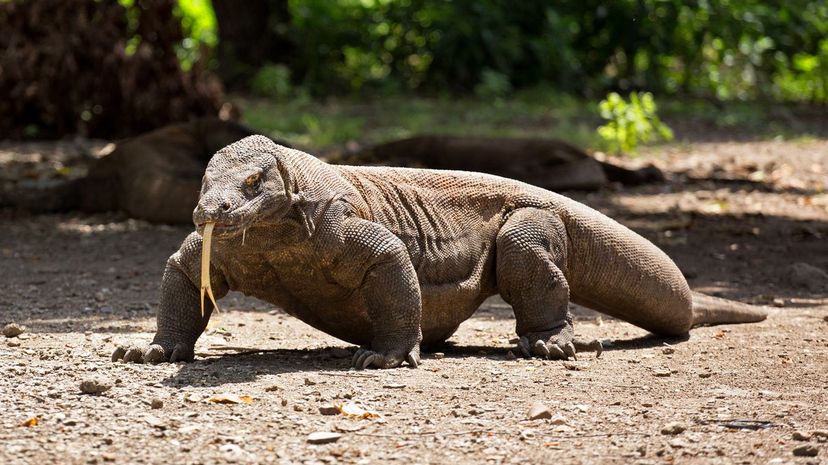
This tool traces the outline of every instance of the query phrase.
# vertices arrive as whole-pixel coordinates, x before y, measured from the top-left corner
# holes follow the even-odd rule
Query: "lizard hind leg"
[[[593,350],[601,354],[601,342],[576,339],[571,317],[568,311],[569,287],[565,275],[567,236],[563,224],[554,213],[539,209],[527,208],[514,211],[500,229],[497,239],[496,273],[498,289],[503,299],[513,307],[516,320],[516,331],[519,337],[518,349],[524,356],[559,359],[576,358],[576,350]]]

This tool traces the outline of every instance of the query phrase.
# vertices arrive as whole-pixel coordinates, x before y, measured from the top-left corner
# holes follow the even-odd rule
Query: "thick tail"
[[[767,318],[768,314],[766,307],[755,306],[725,299],[710,296],[696,292],[692,292],[693,327],[705,325],[749,323],[762,321]]]

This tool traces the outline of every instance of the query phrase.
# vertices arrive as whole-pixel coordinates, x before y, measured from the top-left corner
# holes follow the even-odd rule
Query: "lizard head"
[[[203,178],[199,200],[193,214],[193,220],[199,232],[203,231],[204,225],[209,222],[215,223],[214,230],[216,239],[237,236],[263,218],[269,218],[288,208],[290,201],[278,160],[280,147],[267,137],[257,135],[244,138],[218,151],[209,162]]]

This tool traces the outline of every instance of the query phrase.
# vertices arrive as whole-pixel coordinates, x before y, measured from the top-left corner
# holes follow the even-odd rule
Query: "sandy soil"
[[[154,226],[113,215],[53,215],[33,217],[0,212],[0,326],[12,322],[27,326],[22,336],[0,339],[0,463],[345,463],[828,463],[828,282],[813,267],[828,271],[828,141],[688,144],[652,150],[642,161],[654,161],[671,174],[665,185],[573,195],[639,231],[674,257],[694,288],[717,295],[775,307],[768,320],[760,324],[698,328],[685,340],[655,338],[628,324],[579,309],[576,331],[603,340],[608,348],[598,360],[585,353],[577,363],[514,359],[510,355],[514,326],[510,308],[494,298],[460,328],[442,353],[426,354],[421,369],[353,372],[347,369],[353,347],[317,331],[263,303],[233,294],[222,301],[225,310],[198,343],[196,363],[147,366],[110,362],[110,353],[118,343],[146,343],[152,336],[162,266],[188,232],[188,228]],[[326,444],[309,444],[311,432],[338,432],[339,440]],[[353,418],[335,408],[360,406],[375,418]],[[534,403],[543,404],[551,418],[527,419]],[[108,389],[98,395],[81,393],[82,382],[87,390]],[[245,349],[268,349],[264,353],[238,354]]]

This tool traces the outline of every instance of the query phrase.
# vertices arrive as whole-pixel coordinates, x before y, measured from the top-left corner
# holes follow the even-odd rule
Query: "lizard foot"
[[[362,347],[356,351],[351,364],[352,368],[359,370],[371,367],[378,368],[394,368],[400,366],[403,361],[407,361],[412,368],[416,368],[420,362],[419,348],[416,347],[405,355],[393,352],[388,354],[384,354]]]
[[[154,343],[146,347],[130,346],[120,346],[115,349],[112,355],[112,362],[122,360],[127,363],[149,363],[176,362],[180,361],[189,362],[193,361],[194,357],[194,349],[192,345],[188,345],[184,343],[178,343],[174,345],[165,343]]]
[[[603,350],[601,342],[596,339],[590,340],[585,340],[575,337],[573,327],[568,323],[549,331],[530,332],[520,337],[517,347],[524,357],[529,358],[535,356],[546,359],[558,359],[565,360],[571,358],[577,361],[577,351],[596,351],[596,358],[600,356]]]

